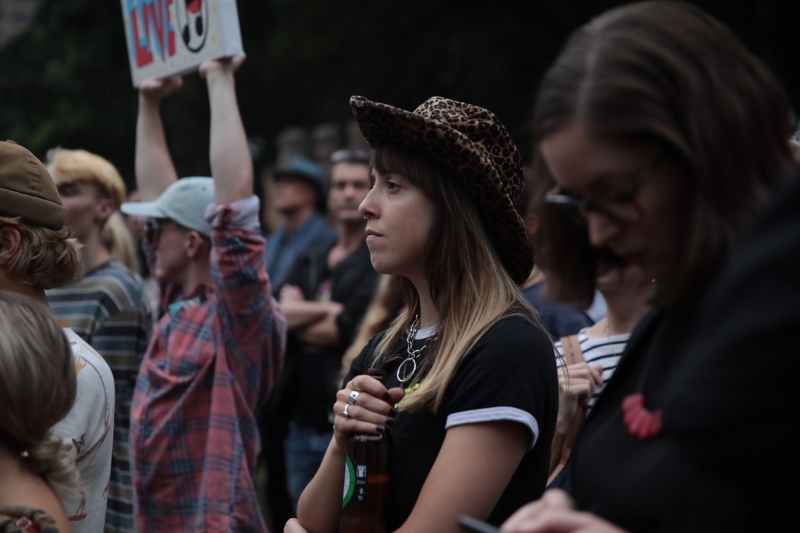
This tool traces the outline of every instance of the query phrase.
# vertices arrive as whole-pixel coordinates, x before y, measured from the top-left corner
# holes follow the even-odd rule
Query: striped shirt
[[[131,442],[134,471],[136,527],[138,532],[266,532],[252,479],[260,446],[256,412],[281,367],[285,344],[285,321],[276,301],[270,295],[270,284],[264,261],[264,240],[259,231],[259,203],[256,196],[236,203],[209,207],[205,214],[212,227],[210,263],[212,286],[201,285],[181,300],[172,303],[158,323],[138,377],[132,408]]]
[[[105,522],[105,532],[133,532],[133,489],[129,453],[129,419],[131,402],[139,367],[148,344],[151,331],[151,318],[145,302],[143,280],[117,261],[108,261],[91,270],[85,277],[63,288],[47,291],[48,302],[56,316],[66,322],[78,336],[100,354],[108,364],[113,374],[116,394],[114,419],[113,450]]]
[[[595,389],[592,397],[587,404],[587,414],[594,404],[617,367],[620,358],[630,337],[630,334],[619,334],[608,337],[594,338],[587,337],[585,333],[588,328],[584,328],[577,334],[585,362],[590,366],[600,364],[603,368],[602,374],[603,384]],[[560,356],[557,360],[557,365],[560,369],[565,363],[562,342],[558,341],[555,346]]]

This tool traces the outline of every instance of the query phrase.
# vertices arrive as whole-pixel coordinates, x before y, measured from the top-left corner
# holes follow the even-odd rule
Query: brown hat
[[[373,102],[359,96],[352,96],[350,102],[354,116],[365,139],[374,148],[384,144],[397,144],[420,151],[442,165],[467,188],[483,216],[483,221],[495,249],[511,277],[518,283],[524,282],[530,274],[533,264],[533,254],[524,223],[513,206],[524,187],[524,178],[520,156],[507,131],[494,114],[483,108],[439,97],[431,97],[412,113],[389,105]]]
[[[61,199],[53,181],[44,165],[27,149],[11,141],[0,142],[0,217],[20,217],[26,224],[57,230],[64,228],[65,214]]]

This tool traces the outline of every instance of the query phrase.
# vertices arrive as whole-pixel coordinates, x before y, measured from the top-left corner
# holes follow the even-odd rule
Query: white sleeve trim
[[[461,425],[499,421],[508,421],[517,422],[529,428],[532,434],[532,440],[528,450],[530,451],[535,445],[539,435],[538,423],[534,416],[527,412],[517,408],[505,406],[501,406],[464,411],[449,415],[446,420],[445,429]]]

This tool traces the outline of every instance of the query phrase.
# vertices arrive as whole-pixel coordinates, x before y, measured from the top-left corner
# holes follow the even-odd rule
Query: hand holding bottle
[[[386,523],[389,485],[391,478],[392,441],[385,428],[394,425],[394,409],[390,403],[395,395],[400,400],[404,393],[401,389],[386,390],[384,386],[386,373],[378,368],[352,380],[337,398],[346,402],[342,416],[346,421],[366,425],[364,431],[357,426],[348,437],[345,468],[344,492],[339,527],[340,533],[386,533]],[[350,408],[357,409],[356,419],[351,419]]]
[[[359,375],[348,383],[345,388],[339,391],[336,396],[337,400],[333,408],[335,417],[334,432],[334,437],[342,450],[346,450],[351,435],[357,433],[376,435],[381,433],[393,425],[395,413],[394,407],[404,396],[404,391],[399,388],[388,389],[378,380],[367,375]],[[351,393],[356,398],[351,400]],[[348,415],[344,417],[345,409]]]

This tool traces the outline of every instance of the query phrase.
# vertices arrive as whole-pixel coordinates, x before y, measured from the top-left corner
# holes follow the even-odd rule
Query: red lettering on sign
[[[141,31],[139,27],[139,21],[135,10],[130,11],[130,19],[132,24],[134,44],[136,55],[136,63],[137,67],[142,67],[151,64],[153,61],[153,57],[149,50],[148,44],[149,40],[146,36],[149,32],[145,29],[145,39],[141,40]],[[142,41],[144,41],[144,46],[141,45]]]
[[[139,68],[153,63],[155,54],[163,62],[176,54],[176,44],[175,33],[170,22],[170,8],[175,0],[144,0],[137,9],[130,12],[133,29],[134,44],[136,53],[136,63]],[[142,27],[139,26],[140,19]]]

